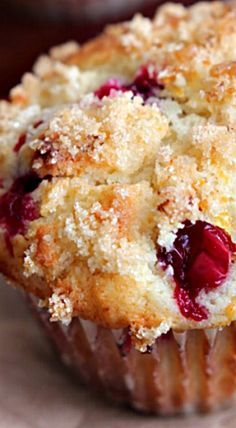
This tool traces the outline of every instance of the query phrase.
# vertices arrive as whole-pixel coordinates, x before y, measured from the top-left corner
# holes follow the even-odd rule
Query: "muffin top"
[[[12,90],[8,101],[0,101],[0,270],[10,282],[18,284],[41,299],[41,304],[48,307],[52,321],[70,322],[72,316],[79,316],[110,328],[129,328],[136,346],[143,350],[161,334],[172,328],[176,330],[222,327],[236,319],[236,98],[236,3],[208,2],[185,8],[180,5],[168,4],[160,8],[152,21],[139,15],[129,22],[108,27],[102,35],[81,47],[73,42],[52,49],[49,56],[43,56],[36,62],[33,72],[24,75],[21,84]]]

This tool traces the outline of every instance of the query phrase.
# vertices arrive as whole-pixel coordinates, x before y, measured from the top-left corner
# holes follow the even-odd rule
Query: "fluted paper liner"
[[[160,414],[188,413],[194,411],[206,411],[228,405],[234,398],[236,391],[236,328],[235,323],[228,327],[218,330],[194,330],[181,333],[170,332],[157,339],[150,353],[141,353],[132,347],[128,352],[124,353],[121,348],[122,331],[106,329],[75,317],[67,327],[58,322],[51,322],[47,311],[38,307],[32,299],[33,306],[52,340],[56,346],[64,363],[72,368],[81,380],[95,389],[117,401],[125,403],[141,411]]]

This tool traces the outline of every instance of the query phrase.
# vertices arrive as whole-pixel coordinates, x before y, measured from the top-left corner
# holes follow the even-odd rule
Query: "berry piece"
[[[142,66],[138,72],[134,80],[127,88],[132,91],[135,95],[140,95],[145,100],[148,98],[156,95],[155,92],[158,88],[159,90],[163,89],[163,86],[158,83],[158,75],[157,71],[154,67],[150,66]]]
[[[126,91],[126,87],[121,84],[118,79],[112,78],[114,79],[109,79],[108,81],[95,91],[95,95],[100,99],[101,99],[105,96],[109,96],[110,95],[112,91],[122,91],[122,92]]]
[[[19,136],[21,137],[19,137],[17,142],[14,147],[14,152],[16,152],[17,153],[25,143],[26,141],[26,135],[27,137],[26,133],[24,133]]]
[[[158,258],[165,270],[170,265],[173,269],[176,286],[174,294],[181,312],[186,318],[190,318],[196,321],[200,321],[208,317],[207,310],[196,302],[196,298],[202,289],[206,292],[216,288],[222,284],[227,276],[231,262],[232,254],[236,252],[236,244],[233,243],[229,235],[222,229],[209,223],[202,221],[197,221],[194,225],[190,221],[186,221],[183,228],[179,229],[171,251],[167,252],[165,248],[158,249]]]
[[[41,119],[40,119],[38,120],[33,124],[33,128],[36,129],[45,122]]]
[[[158,75],[157,71],[154,67],[149,65],[150,66],[142,66],[139,70],[134,79],[130,84],[122,84],[119,80],[114,78],[109,80],[99,88],[95,91],[95,95],[101,100],[104,96],[108,96],[112,94],[112,91],[120,91],[124,92],[128,91],[132,91],[134,95],[138,95],[142,97],[145,102],[149,97],[156,96],[156,91],[164,88],[158,81]]]
[[[0,197],[0,224],[5,230],[5,234],[6,240],[19,233],[24,235],[28,222],[34,220],[39,217],[39,211],[37,206],[30,194],[32,192],[37,188],[41,181],[35,174],[30,173],[16,179],[9,190]]]

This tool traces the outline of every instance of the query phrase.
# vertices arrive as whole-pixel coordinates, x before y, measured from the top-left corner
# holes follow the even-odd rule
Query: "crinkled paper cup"
[[[228,405],[233,402],[236,390],[236,330],[235,323],[228,327],[218,330],[195,330],[178,333],[172,331],[158,338],[152,348],[146,353],[141,353],[132,347],[127,330],[111,330],[100,327],[91,322],[76,318],[67,326],[57,322],[51,322],[47,311],[38,307],[32,298],[32,305],[47,332],[57,349],[63,362],[73,370],[84,383],[114,400],[128,405],[143,412],[167,415],[197,411],[207,411]]]

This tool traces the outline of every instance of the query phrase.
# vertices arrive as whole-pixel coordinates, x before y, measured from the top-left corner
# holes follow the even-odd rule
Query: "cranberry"
[[[158,74],[156,69],[152,66],[142,66],[139,70],[134,79],[130,84],[123,84],[117,79],[110,79],[103,85],[99,89],[95,91],[95,95],[101,99],[105,96],[111,95],[112,91],[120,91],[124,92],[128,91],[132,91],[134,95],[140,95],[145,102],[148,98],[152,96],[156,96],[156,90],[160,90],[164,88],[158,81]]]
[[[19,136],[21,137],[19,137],[17,142],[14,147],[14,151],[17,152],[21,149],[21,147],[25,144],[27,135],[25,134],[27,133],[24,133]]]
[[[177,284],[174,292],[174,296],[176,300],[179,307],[181,313],[185,318],[189,318],[194,320],[195,321],[200,321],[204,320],[208,318],[208,314],[207,310],[203,306],[196,302],[196,297],[192,296],[190,291],[183,288],[182,288],[178,285]]]
[[[40,119],[33,124],[33,128],[36,129],[42,124],[43,124],[44,121]]]
[[[9,247],[10,237],[19,233],[24,235],[28,222],[34,220],[39,217],[39,211],[37,206],[30,194],[32,192],[37,188],[41,181],[42,180],[33,173],[29,173],[16,179],[8,191],[0,197],[0,225],[4,227],[7,246]]]
[[[196,321],[207,319],[208,315],[206,308],[196,302],[196,298],[202,289],[208,292],[222,284],[226,278],[231,263],[232,253],[236,253],[236,244],[233,243],[229,235],[222,229],[209,223],[202,221],[197,221],[194,225],[190,221],[186,221],[183,228],[178,230],[176,238],[174,242],[173,249],[167,252],[165,248],[160,248],[158,252],[158,258],[165,270],[168,265],[172,266],[174,273],[174,278],[176,285],[174,294],[181,312],[186,318],[190,318]]]
[[[121,84],[118,79],[112,78],[114,79],[109,79],[108,81],[95,91],[95,95],[100,99],[101,99],[105,96],[109,96],[111,94],[112,90],[117,91],[122,91],[122,92],[126,91],[126,87]]]
[[[136,95],[141,95],[144,100],[152,96],[156,96],[155,91],[157,89],[161,90],[164,87],[158,83],[158,75],[157,71],[154,67],[150,66],[142,66],[138,72],[134,80],[127,88],[131,90]]]

